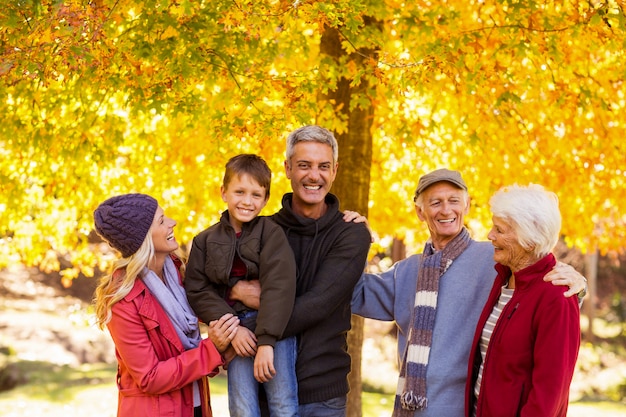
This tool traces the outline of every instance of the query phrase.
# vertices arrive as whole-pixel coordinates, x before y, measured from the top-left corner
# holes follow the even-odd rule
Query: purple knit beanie
[[[134,254],[141,247],[152,224],[159,203],[152,197],[144,194],[125,194],[110,198],[99,205],[94,212],[94,221],[96,232],[113,247],[121,252],[122,256],[126,258]]]

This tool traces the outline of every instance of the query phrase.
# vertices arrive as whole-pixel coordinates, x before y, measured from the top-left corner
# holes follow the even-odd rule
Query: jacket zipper
[[[512,304],[513,298],[506,304],[503,310],[495,325],[491,340],[490,340],[485,357],[483,368],[486,369],[486,365],[489,360],[492,348],[492,343],[499,342],[504,329],[509,322],[513,315],[517,310],[520,304],[518,301],[515,305],[511,310],[510,305]],[[484,372],[480,390],[479,397],[477,400],[476,408],[478,413],[478,408],[482,406],[480,399],[481,394],[484,392],[485,387]],[[500,321],[502,320],[506,320],[506,322]]]
[[[514,306],[511,308],[512,303],[514,300],[512,299],[507,305],[503,311],[503,313],[498,321],[494,330],[494,334],[491,340],[499,344],[501,342],[502,336],[511,320],[513,316],[517,310],[520,304],[519,302],[516,302]],[[497,338],[495,338],[497,329]]]

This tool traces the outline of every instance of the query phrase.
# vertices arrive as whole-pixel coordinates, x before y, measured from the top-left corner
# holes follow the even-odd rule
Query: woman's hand
[[[246,357],[250,357],[255,356],[257,349],[257,340],[255,334],[251,331],[245,327],[239,325],[239,329],[232,342],[233,347],[238,356]]]
[[[218,320],[211,321],[208,325],[208,337],[214,344],[220,353],[224,353],[226,351],[230,344],[237,334],[240,321],[237,317],[229,313],[224,315]]]

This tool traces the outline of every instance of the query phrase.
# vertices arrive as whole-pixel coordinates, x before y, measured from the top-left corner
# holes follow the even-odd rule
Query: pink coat
[[[198,348],[185,351],[173,326],[162,307],[140,279],[137,279],[130,293],[112,307],[112,317],[107,326],[114,342],[118,364],[117,383],[119,391],[117,416],[122,417],[153,417],[157,416],[186,417],[193,417],[193,382],[198,380],[203,401],[203,416],[211,417],[208,379],[204,376],[214,376],[218,371],[218,367],[224,363],[222,357],[212,342],[207,339],[202,340]]]

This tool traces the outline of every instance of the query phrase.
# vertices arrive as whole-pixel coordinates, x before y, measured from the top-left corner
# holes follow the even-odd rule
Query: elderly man
[[[422,254],[413,255],[397,263],[389,270],[381,274],[364,274],[354,290],[352,302],[352,312],[367,318],[396,322],[398,333],[398,352],[400,371],[393,416],[430,417],[464,417],[464,393],[470,349],[477,322],[496,275],[493,258],[494,250],[491,243],[474,241],[464,226],[464,217],[469,211],[470,201],[466,185],[459,172],[440,168],[421,177],[415,193],[415,207],[418,218],[427,224],[430,236]],[[560,264],[544,278],[556,285],[570,285],[564,296],[570,296],[585,288],[585,279],[568,265]]]

